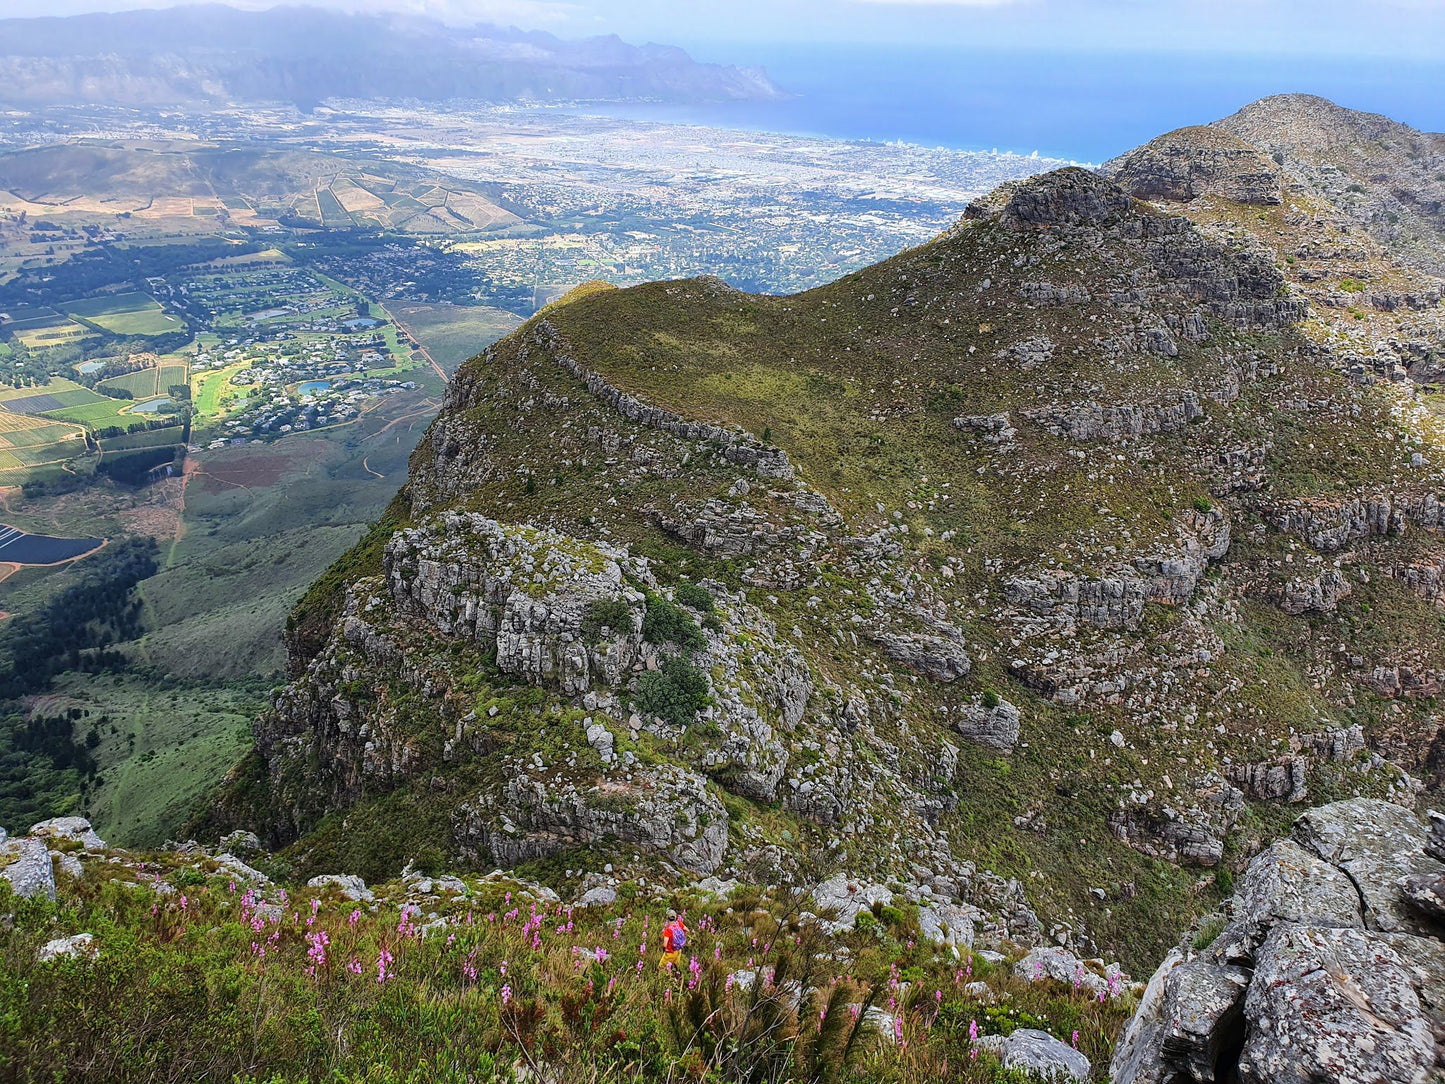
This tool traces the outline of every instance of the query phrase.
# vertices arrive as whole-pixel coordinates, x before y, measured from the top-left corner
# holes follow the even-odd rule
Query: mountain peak
[[[1289,254],[1297,259],[1314,254],[1318,238],[1299,231],[1303,222],[1328,217],[1348,248],[1356,248],[1361,230],[1380,248],[1370,259],[1381,265],[1372,271],[1359,263],[1344,277],[1366,282],[1390,261],[1400,262],[1432,275],[1444,275],[1445,209],[1445,135],[1424,133],[1384,116],[1353,110],[1312,94],[1286,94],[1262,99],[1215,123],[1172,131],[1105,164],[1102,171],[1137,198],[1188,204],[1206,197],[1232,204],[1282,207],[1283,215],[1270,226],[1269,243],[1279,242],[1281,228],[1296,238]],[[1222,215],[1239,224],[1239,213],[1220,206],[1214,210],[1190,209],[1191,217]],[[1424,286],[1421,298],[1435,288]]]
[[[1280,203],[1280,171],[1267,154],[1230,132],[1207,126],[1192,126],[1168,133],[1105,164],[1102,170],[1130,194],[1140,198],[1188,202],[1204,195],[1214,195],[1240,203],[1273,205]]]
[[[969,205],[965,213],[967,219],[996,219],[1019,228],[1062,226],[1102,226],[1118,223],[1133,207],[1129,194],[1106,177],[1079,167],[1067,167],[1003,186],[987,196]]]

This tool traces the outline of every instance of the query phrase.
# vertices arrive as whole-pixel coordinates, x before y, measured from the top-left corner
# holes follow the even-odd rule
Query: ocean
[[[698,60],[764,66],[775,83],[793,95],[785,101],[694,106],[632,105],[608,110],[616,115],[848,139],[895,140],[967,150],[997,149],[1098,163],[1174,128],[1217,119],[1262,96],[1290,92],[1316,93],[1352,108],[1381,113],[1423,130],[1445,131],[1445,58],[1425,60],[1176,54],[1103,54],[857,46],[770,46],[709,44],[690,49]]]

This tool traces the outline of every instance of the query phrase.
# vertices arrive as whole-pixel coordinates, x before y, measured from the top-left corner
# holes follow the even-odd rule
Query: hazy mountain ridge
[[[208,105],[253,101],[284,101],[308,108],[328,98],[474,99],[491,101],[648,98],[687,101],[777,97],[780,92],[762,71],[696,63],[680,49],[657,45],[632,46],[613,36],[566,42],[547,34],[481,26],[461,30],[427,18],[397,15],[348,15],[300,6],[248,13],[222,6],[204,5],[163,10],[0,21],[0,100],[21,107],[104,101],[130,106]]]

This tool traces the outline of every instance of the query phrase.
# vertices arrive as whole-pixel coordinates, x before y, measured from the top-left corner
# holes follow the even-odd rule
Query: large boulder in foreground
[[[1292,840],[1279,841],[1254,859],[1225,910],[1226,926],[1208,945],[1185,944],[1171,954],[1152,980],[1115,1052],[1110,1075],[1115,1084],[1174,1084],[1233,1080],[1243,1084],[1416,1084],[1441,1079],[1445,1064],[1445,926],[1419,902],[1420,887],[1445,875],[1445,864],[1429,853],[1430,835],[1412,811],[1383,801],[1356,798],[1309,811],[1295,823]]]
[[[42,838],[24,837],[17,839],[9,839],[0,845],[0,877],[7,879],[16,895],[27,898],[42,895],[51,900],[56,899],[56,888],[51,855]]]

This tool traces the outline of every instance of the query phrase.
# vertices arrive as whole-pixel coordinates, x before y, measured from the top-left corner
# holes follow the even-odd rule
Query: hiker
[[[681,953],[687,942],[687,929],[683,920],[675,910],[669,910],[667,923],[662,931],[663,951],[658,970],[665,971],[681,966]]]

